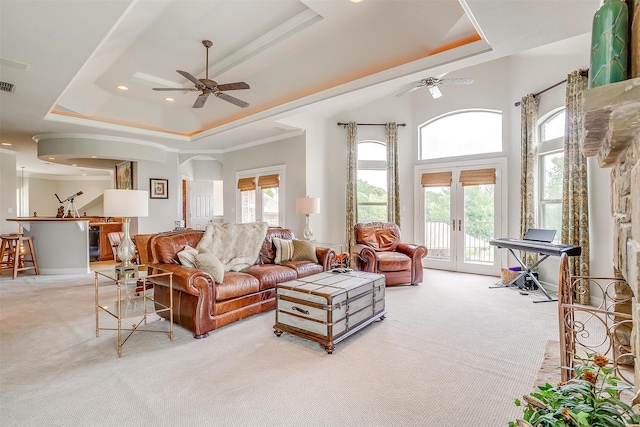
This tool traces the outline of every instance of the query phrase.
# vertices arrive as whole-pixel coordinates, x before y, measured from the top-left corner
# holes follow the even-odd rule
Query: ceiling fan
[[[220,84],[208,78],[209,62],[208,56],[209,48],[214,44],[208,40],[203,40],[202,43],[206,49],[206,75],[204,79],[198,79],[188,72],[180,70],[175,70],[180,74],[195,84],[195,88],[151,88],[156,91],[199,91],[203,92],[198,97],[193,105],[193,108],[202,108],[208,98],[211,94],[219,98],[229,102],[242,108],[247,108],[250,104],[223,92],[230,90],[250,89],[250,86],[244,82],[240,82]]]
[[[443,96],[437,85],[460,84],[464,84],[468,85],[473,83],[473,79],[469,78],[456,78],[444,79],[437,77],[429,77],[418,81],[415,86],[397,94],[396,96],[400,96],[414,91],[424,87],[427,87],[431,95],[435,99]]]

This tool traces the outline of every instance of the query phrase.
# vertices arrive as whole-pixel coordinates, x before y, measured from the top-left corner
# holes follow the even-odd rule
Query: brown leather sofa
[[[369,222],[367,223],[359,223],[354,226],[354,238],[356,243],[351,250],[356,268],[363,271],[385,274],[385,285],[409,284],[413,285],[421,283],[423,279],[422,258],[426,256],[428,252],[427,248],[421,245],[401,243],[400,229],[396,224],[384,222]]]
[[[276,255],[272,239],[275,237],[283,239],[294,239],[292,230],[281,228],[269,228],[255,264],[238,272],[225,272],[222,283],[216,283],[208,272],[197,268],[187,267],[180,264],[177,253],[187,245],[195,248],[204,234],[203,230],[180,231],[157,234],[150,238],[148,243],[149,269],[152,273],[157,266],[173,272],[173,312],[174,322],[193,332],[195,338],[206,338],[209,332],[231,323],[274,308],[276,303],[275,284],[329,270],[335,258],[335,252],[329,248],[317,248],[316,253],[319,263],[308,261],[289,261],[278,264],[273,263]],[[150,279],[154,286],[154,299],[165,305],[169,304],[169,282],[167,276]],[[161,315],[168,318],[168,313],[164,311]]]

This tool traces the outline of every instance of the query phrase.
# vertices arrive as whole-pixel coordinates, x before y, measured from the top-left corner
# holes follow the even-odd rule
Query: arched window
[[[562,203],[563,181],[564,157],[563,146],[565,131],[565,109],[561,108],[551,112],[538,121],[538,142],[537,146],[539,187],[538,196],[538,227],[557,230],[554,242],[559,242],[562,222]]]
[[[420,160],[426,160],[498,152],[502,152],[502,113],[488,110],[467,110],[447,114],[433,119],[419,127],[420,149]]]
[[[367,140],[358,142],[358,147],[357,198],[358,222],[379,221],[387,221],[387,169],[386,146],[383,142]]]

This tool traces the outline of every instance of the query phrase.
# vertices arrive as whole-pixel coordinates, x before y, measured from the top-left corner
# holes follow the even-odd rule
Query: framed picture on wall
[[[133,189],[133,162],[127,161],[116,164],[115,169],[115,189]]]
[[[150,178],[150,189],[149,193],[151,199],[168,199],[168,179],[162,179]]]

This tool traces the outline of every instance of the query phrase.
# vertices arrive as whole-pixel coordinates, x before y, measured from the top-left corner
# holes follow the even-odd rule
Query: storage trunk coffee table
[[[276,286],[276,321],[273,332],[279,337],[283,332],[320,343],[330,355],[336,344],[377,320],[384,320],[386,315],[385,306],[385,276],[380,274],[357,271],[351,271],[346,273],[324,272],[295,280],[281,283]]]

